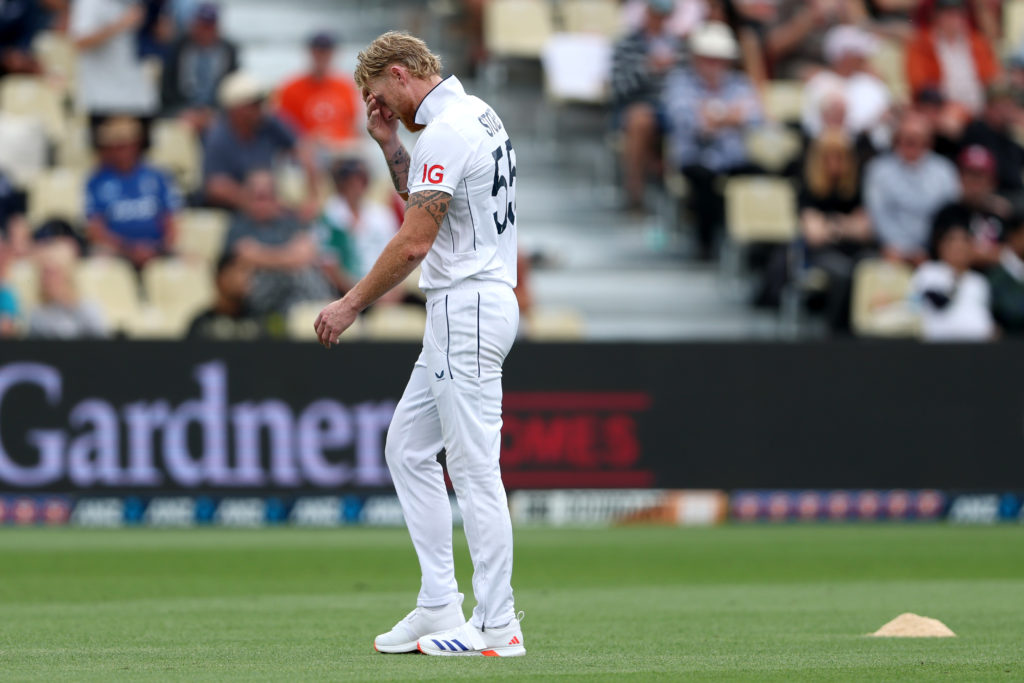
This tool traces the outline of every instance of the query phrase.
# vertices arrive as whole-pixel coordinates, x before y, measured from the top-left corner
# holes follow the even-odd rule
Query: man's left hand
[[[352,309],[344,299],[340,299],[325,307],[318,315],[314,324],[315,329],[320,342],[325,348],[329,348],[332,344],[337,342],[341,334],[353,324],[359,312]]]

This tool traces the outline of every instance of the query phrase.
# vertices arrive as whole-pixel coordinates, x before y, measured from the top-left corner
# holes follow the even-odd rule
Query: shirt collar
[[[461,83],[454,75],[450,75],[432,88],[419,104],[414,117],[415,124],[427,125],[435,118],[450,104],[456,100],[466,96],[465,91]]]

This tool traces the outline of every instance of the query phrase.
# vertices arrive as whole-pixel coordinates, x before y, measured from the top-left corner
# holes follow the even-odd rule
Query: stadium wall
[[[746,489],[745,510],[753,510],[758,490],[794,491],[784,517],[800,515],[799,491],[840,489],[978,491],[1024,490],[1024,345],[922,346],[914,344],[726,345],[519,344],[507,361],[503,466],[509,489]],[[327,352],[315,345],[286,343],[208,344],[102,342],[69,344],[16,342],[0,344],[0,494],[8,496],[52,494],[79,496],[297,496],[389,493],[391,489],[383,455],[384,433],[419,348],[405,344],[346,344]],[[763,510],[783,509],[765,497]]]

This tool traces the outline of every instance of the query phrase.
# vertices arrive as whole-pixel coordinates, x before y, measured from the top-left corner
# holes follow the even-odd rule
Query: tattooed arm
[[[409,198],[406,213],[401,229],[385,248],[368,274],[361,280],[341,299],[329,305],[319,314],[314,325],[321,343],[326,347],[337,341],[338,336],[353,323],[358,313],[403,281],[427,255],[438,233],[440,225],[447,213],[451,195],[438,189],[413,193]]]
[[[391,178],[395,188],[403,200],[409,200],[408,188],[407,186],[411,160],[410,155],[399,140],[396,147],[389,151],[385,151],[385,155]]]

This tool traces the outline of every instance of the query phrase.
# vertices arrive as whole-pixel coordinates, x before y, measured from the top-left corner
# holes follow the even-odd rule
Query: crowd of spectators
[[[400,225],[404,208],[396,195],[370,198],[371,174],[360,153],[365,106],[352,79],[334,68],[339,36],[322,31],[308,37],[308,69],[271,89],[240,67],[239,49],[222,30],[222,8],[213,3],[184,0],[10,0],[0,3],[0,73],[36,76],[49,87],[50,76],[34,53],[35,36],[45,31],[61,36],[74,48],[74,78],[63,105],[67,118],[78,116],[87,121],[93,161],[85,170],[84,196],[78,223],[63,216],[46,217],[29,226],[25,190],[0,172],[0,337],[82,338],[111,336],[119,331],[93,302],[82,300],[76,291],[75,266],[83,258],[100,256],[120,260],[138,274],[141,298],[146,297],[144,272],[152,262],[179,256],[177,223],[184,208],[206,208],[226,212],[229,221],[220,257],[209,264],[214,300],[181,332],[192,338],[249,339],[283,334],[281,322],[294,305],[332,300],[363,276]],[[173,170],[147,160],[155,123],[176,122],[200,143],[199,183],[183,188]],[[20,301],[6,274],[16,261],[33,263],[36,274],[32,302]],[[299,196],[285,197],[278,181],[290,170],[301,179]],[[401,301],[405,294],[394,294],[382,303]]]
[[[857,265],[865,259],[880,259],[914,272],[908,297],[927,339],[981,340],[1022,333],[1024,274],[1020,253],[1024,220],[1024,44],[1000,52],[1011,40],[1003,31],[1002,2],[984,0],[635,0],[623,4],[623,34],[613,48],[611,83],[613,117],[621,158],[624,210],[643,213],[651,209],[650,190],[669,174],[679,174],[688,181],[680,227],[691,230],[699,259],[715,259],[727,228],[722,190],[733,175],[778,174],[792,181],[797,195],[797,243],[784,248],[783,269],[764,267],[756,303],[777,306],[786,285],[801,287],[810,272],[816,285],[802,296],[805,306],[823,312],[830,329],[839,334],[850,332],[851,294]],[[780,169],[761,164],[750,143],[752,132],[786,128],[802,141],[800,153]],[[780,81],[803,88],[800,114],[783,119],[768,106]],[[886,68],[878,56],[883,49],[901,61]],[[792,259],[794,245],[803,258]]]

